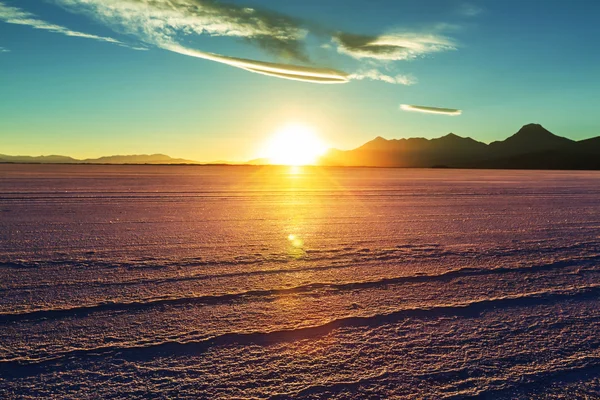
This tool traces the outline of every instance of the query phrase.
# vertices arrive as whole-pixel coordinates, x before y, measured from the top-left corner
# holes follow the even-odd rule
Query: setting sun
[[[326,152],[327,148],[321,139],[320,139],[312,128],[300,125],[289,125],[277,132],[268,142],[265,151],[266,156],[271,164],[290,165],[308,165],[316,163],[317,159]]]

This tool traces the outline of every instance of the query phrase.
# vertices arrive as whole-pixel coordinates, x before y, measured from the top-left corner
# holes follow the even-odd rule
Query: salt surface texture
[[[331,168],[33,165],[0,165],[0,398],[54,397],[59,398],[151,397],[208,398],[461,398],[477,396],[500,398],[598,398],[600,387],[600,172],[483,171]]]

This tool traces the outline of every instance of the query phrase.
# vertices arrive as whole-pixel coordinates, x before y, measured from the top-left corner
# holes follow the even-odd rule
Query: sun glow
[[[314,130],[308,127],[300,125],[290,125],[277,132],[270,140],[267,144],[265,151],[266,156],[271,164],[299,166],[315,164],[320,156],[326,152],[327,148],[321,139],[316,134]]]

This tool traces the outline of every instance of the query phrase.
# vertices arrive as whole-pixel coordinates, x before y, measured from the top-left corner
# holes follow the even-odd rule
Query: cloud
[[[474,4],[473,4],[466,3],[461,5],[459,9],[459,14],[468,17],[473,17],[477,16],[483,12],[483,8],[480,7]]]
[[[454,116],[458,116],[462,114],[462,110],[457,109],[445,108],[430,107],[424,106],[410,105],[402,104],[399,109],[406,111],[426,113],[444,115]]]
[[[270,76],[293,80],[316,83],[346,83],[350,80],[348,74],[338,70],[298,66],[285,64],[270,63],[245,59],[229,57],[212,53],[209,53],[187,48],[183,46],[173,44],[164,47],[165,49],[181,54],[213,61],[225,64],[252,72]]]
[[[111,26],[124,33],[135,35],[148,43],[157,45],[173,42],[175,38],[194,34],[200,35],[238,37],[278,56],[303,61],[308,61],[303,42],[308,32],[300,26],[300,22],[290,17],[265,10],[234,5],[213,0],[54,0],[55,2],[76,12],[83,12]]]
[[[0,21],[11,24],[24,25],[32,27],[36,29],[45,30],[56,33],[62,34],[68,36],[85,38],[112,43],[128,47],[129,46],[115,39],[108,37],[99,36],[71,30],[65,27],[59,25],[51,24],[39,19],[37,19],[35,15],[15,7],[8,6],[0,2]],[[141,48],[133,48],[137,50]]]
[[[279,63],[270,63],[254,60],[236,58],[197,50],[181,44],[179,37],[189,34],[207,34],[211,36],[234,36],[246,39],[262,48],[286,57],[304,61],[308,59],[301,49],[301,41],[306,35],[306,31],[300,29],[293,19],[273,13],[216,2],[212,0],[151,0],[147,2],[135,0],[55,0],[64,5],[89,14],[125,33],[137,35],[143,41],[172,52],[217,62],[255,73],[286,79],[316,83],[346,83],[350,80],[345,72],[329,69],[308,67]]]
[[[401,75],[391,76],[374,69],[359,69],[358,73],[350,74],[337,70],[293,65],[286,63],[271,63],[255,60],[243,59],[201,51],[192,47],[188,42],[193,36],[234,37],[252,44],[281,58],[294,60],[306,64],[310,63],[305,46],[306,38],[309,32],[331,42],[321,47],[332,51],[336,45],[338,53],[349,55],[358,60],[367,59],[369,63],[412,59],[430,53],[454,49],[454,44],[449,38],[435,34],[399,33],[376,36],[364,36],[345,33],[336,33],[311,23],[259,8],[252,8],[216,0],[49,0],[70,11],[87,15],[109,26],[117,32],[135,36],[147,44],[177,53],[221,63],[253,72],[281,78],[319,83],[345,83],[351,80],[376,80],[394,84],[410,85],[417,82],[413,76]]]
[[[367,79],[372,80],[377,80],[393,84],[409,85],[413,85],[417,83],[417,79],[410,75],[402,75],[390,76],[383,73],[376,69],[372,69],[368,70],[362,70],[358,72],[348,76],[349,79],[354,80],[363,80]]]
[[[333,37],[333,41],[337,46],[338,52],[359,59],[367,58],[379,60],[392,60],[392,61],[413,59],[426,54],[451,50],[455,50],[455,44],[448,38],[434,34],[400,33],[377,36],[357,35],[345,33],[338,33]]]
[[[5,53],[10,52],[10,50],[2,47],[0,47],[0,53]]]

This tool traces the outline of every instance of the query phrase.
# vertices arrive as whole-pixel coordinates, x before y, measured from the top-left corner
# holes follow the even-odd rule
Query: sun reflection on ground
[[[295,165],[293,165],[289,167],[289,174],[292,175],[298,175],[302,173],[303,171],[301,166]]]
[[[294,234],[290,234],[287,238],[288,242],[289,242],[288,255],[290,257],[297,260],[303,259],[306,255],[304,248],[304,241],[298,235]]]
[[[304,242],[294,234],[290,234],[288,237],[288,239],[293,247],[297,248],[301,248],[304,246]]]

